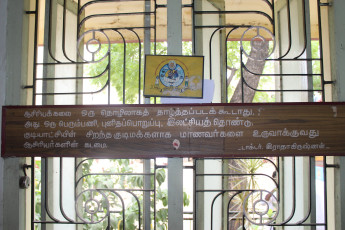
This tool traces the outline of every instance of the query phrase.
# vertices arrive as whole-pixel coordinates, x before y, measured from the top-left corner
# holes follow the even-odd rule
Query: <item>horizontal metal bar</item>
[[[210,189],[206,190],[197,190],[194,192],[250,192],[259,191],[255,189],[242,189],[238,190],[232,189],[220,189],[216,190],[218,189],[211,190],[213,189]]]
[[[273,225],[266,225],[269,226],[326,226],[326,223],[308,223],[298,224],[300,223],[296,224],[292,223],[293,224],[285,224],[281,225],[277,224],[278,225],[271,224]]]
[[[201,26],[195,25],[194,27],[195,29],[210,28],[235,28],[239,27],[244,28],[249,28],[253,26],[251,25],[240,25],[242,26],[236,25],[211,25]]]
[[[183,169],[193,169],[196,167],[192,166],[183,166]],[[167,166],[165,165],[156,165],[156,168],[167,168]]]
[[[93,18],[106,17],[110,17],[117,16],[119,17],[124,16],[141,15],[150,15],[151,13],[153,16],[155,12],[128,12],[126,13],[118,13],[102,14],[98,14],[90,15],[82,19],[78,25],[79,26],[81,26],[86,21]]]
[[[73,223],[69,222],[65,222],[67,221],[62,222],[61,220],[61,222],[47,221],[33,221],[33,223],[38,224],[87,224],[84,222],[71,222]]]
[[[338,164],[325,164],[325,167],[328,168],[340,168],[340,165]]]
[[[337,81],[324,81],[324,84],[333,84]]]
[[[266,176],[270,178],[272,178],[272,177],[266,174],[258,173],[248,173],[246,174],[242,173],[244,174],[239,173],[233,174],[229,173],[225,173],[223,174],[196,174],[196,176],[254,176],[252,175],[257,176]]]
[[[91,174],[86,174],[81,177],[92,176],[100,175],[111,176],[144,176],[148,175],[153,176],[156,174],[154,173],[89,173]]]
[[[167,6],[167,4],[156,4],[156,8],[166,8]]]
[[[36,11],[25,11],[26,14],[36,14],[38,12]]]
[[[320,2],[319,6],[332,6],[332,3],[328,2],[326,3],[322,3]]]

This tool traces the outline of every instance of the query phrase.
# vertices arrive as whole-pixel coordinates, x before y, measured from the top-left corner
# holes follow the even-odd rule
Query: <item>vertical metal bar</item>
[[[48,57],[50,52],[51,38],[51,19],[52,15],[51,2],[50,0],[45,2],[44,17],[44,32],[43,30],[44,36],[43,62],[46,63],[48,62]],[[47,211],[48,201],[47,196],[47,187],[48,179],[47,181],[48,173],[47,175],[48,169],[47,171],[48,165],[48,158],[41,158],[41,221],[47,221],[47,215],[49,215]],[[47,93],[47,82],[43,80],[42,85],[42,93]],[[47,66],[43,66],[43,74],[42,79],[48,73]],[[48,103],[47,96],[42,96],[42,103],[43,105]],[[41,230],[46,230],[47,226],[44,222],[41,225]],[[37,78],[36,74],[34,77]],[[36,86],[36,80],[35,83]]]
[[[322,96],[322,101],[325,102],[325,80],[324,71],[323,54],[323,47],[322,32],[321,17],[320,0],[317,1],[318,17],[318,25],[319,39],[319,43],[320,67],[321,78]],[[325,165],[324,166],[325,168]]]
[[[310,215],[310,219],[312,223],[316,223],[316,194],[315,187],[316,189],[315,178],[315,157],[310,157],[309,164],[310,169],[309,171],[310,173],[309,178],[310,182],[309,191],[309,201]],[[309,0],[304,0],[303,3],[304,3],[303,7],[304,11],[303,10],[304,16],[304,28],[306,48],[306,60],[312,60],[311,35],[311,30],[310,25],[311,27],[310,16],[310,4]],[[308,90],[313,90],[313,70],[311,61],[306,61],[308,78],[307,76]],[[308,91],[308,101],[313,103],[314,99],[314,91]],[[311,229],[316,229],[316,226],[311,226]]]
[[[327,200],[327,166],[327,158],[325,155],[323,158],[323,167],[324,181],[324,185],[323,190],[324,188],[324,218],[325,228],[323,229],[328,229],[328,217]]]
[[[34,44],[33,63],[33,87],[32,100],[32,104],[35,105],[36,105],[36,84],[37,84],[36,80],[37,76],[36,77],[37,71],[36,65],[37,61],[37,57],[38,39],[38,22],[39,6],[39,2],[40,1],[36,0],[35,13],[35,20],[34,31],[35,29],[34,36]]]
[[[317,223],[316,220],[316,202],[317,204],[316,197],[316,178],[315,172],[316,166],[315,161],[315,157],[310,157],[309,164],[310,169],[309,170],[309,178],[310,182],[309,189],[309,195],[310,197],[309,202],[310,208],[309,206],[310,215],[310,219],[311,223]],[[316,230],[316,226],[311,226],[310,229],[312,230]],[[310,0],[306,0],[308,1]]]
[[[196,48],[195,39],[196,39],[195,32],[196,28],[195,30],[195,24],[196,16],[194,12],[195,11],[195,7],[194,0],[192,0],[192,54],[195,55]]]
[[[172,230],[183,229],[183,158],[169,158],[168,161],[168,230]]]
[[[228,43],[227,41],[229,37],[229,35],[231,31],[227,34],[225,41],[225,66],[226,70],[225,79],[226,77],[225,84],[226,84],[225,89],[225,103],[226,103],[230,102],[228,100],[228,75],[227,77],[228,71],[228,56],[227,52],[228,48]]]
[[[223,29],[224,28],[220,27],[215,30],[213,32],[210,38],[209,43],[209,66],[210,70],[209,72],[210,80],[212,80],[212,42],[213,38],[216,33],[217,32]]]
[[[43,62],[48,64],[49,60],[49,55],[52,59],[53,58],[51,49],[50,47],[52,42],[51,39],[51,30],[52,24],[51,26],[52,20],[52,5],[51,0],[47,1],[46,1],[45,5],[44,16],[44,32],[43,30],[44,36],[43,34],[44,38],[43,44],[44,42],[43,53]],[[42,80],[42,94],[47,93],[48,85],[47,81]],[[44,77],[47,76],[48,72],[48,68],[54,68],[46,65],[43,65],[43,74],[42,78],[46,78]],[[48,99],[46,95],[42,95],[42,105],[44,105],[48,104]]]
[[[66,0],[64,0],[63,10],[63,14],[62,29],[62,50],[64,55],[66,59],[72,62],[74,61],[72,60],[68,57],[68,56],[66,52],[66,25],[67,9],[67,4]]]
[[[157,48],[157,43],[156,45],[157,39],[157,3],[156,1],[158,0],[154,0],[155,9],[154,10],[154,53],[156,56]]]
[[[288,48],[285,53],[285,54],[279,57],[279,59],[283,59],[284,57],[288,55],[291,49],[292,43],[291,45],[292,41],[291,22],[291,13],[290,4],[290,0],[287,0],[287,18],[288,16],[287,22],[288,26],[289,42]]]
[[[167,30],[168,50],[168,54],[171,55],[181,55],[182,53],[182,0],[176,0],[174,1],[167,1],[167,25],[168,29]]]
[[[169,158],[168,161],[168,230],[172,230],[183,229],[183,158]],[[182,55],[182,0],[176,0],[174,1],[167,1],[167,29],[168,51],[169,55]]]
[[[34,225],[35,217],[35,158],[33,157],[31,157],[31,230],[34,230],[35,228],[35,223]]]
[[[144,33],[144,55],[147,55],[151,53],[151,14],[145,14],[144,17],[144,28],[145,26]],[[151,0],[145,0],[145,12],[151,12]],[[140,90],[141,84],[139,81],[139,99],[140,97]],[[156,20],[156,14],[154,14],[155,20]],[[154,36],[156,36],[156,34],[154,31]],[[155,24],[157,22],[155,21],[154,21]],[[139,103],[140,105],[140,100]]]
[[[108,95],[106,96],[108,96],[107,100],[108,98],[108,104],[111,104],[111,48],[110,46],[108,57],[108,67],[109,65],[108,74]],[[111,46],[111,44],[108,45]]]
[[[197,215],[196,217],[197,207],[196,202],[197,198],[196,189],[196,182],[197,176],[196,178],[197,168],[197,159],[193,159],[193,230],[196,230],[196,219]]]
[[[157,171],[156,159],[154,159],[154,173],[155,171],[154,176],[154,200],[153,198],[154,206],[154,215],[153,213],[154,219],[154,230],[156,230],[156,169]]]
[[[141,67],[142,59],[142,50],[140,37],[136,34],[138,38],[139,54],[139,64],[138,62],[139,67],[137,68],[139,68],[138,79],[138,104],[141,104],[141,69],[142,65]]]
[[[123,38],[124,44],[123,42],[124,46],[124,54],[123,61],[124,59],[123,66],[123,104],[126,104],[126,93],[125,95],[126,89],[126,42],[123,36],[122,35],[121,33],[121,37]]]
[[[151,175],[148,174],[150,174],[151,164],[151,160],[149,159],[145,159],[143,164],[144,170],[144,191],[145,189],[143,200],[144,200],[143,209],[143,222],[144,226],[143,229],[146,230],[150,230],[151,228],[151,215],[150,210],[151,202],[150,193],[152,193],[148,190],[151,190]]]
[[[151,14],[145,14],[144,19],[144,28],[145,26],[144,33],[144,53],[145,55],[150,54],[151,50],[151,27],[150,29],[151,23]],[[150,12],[151,12],[151,0],[145,0],[145,13]]]
[[[311,32],[310,25],[311,27],[310,20],[310,9],[309,0],[305,0],[303,1],[304,3],[303,7],[304,9],[304,20],[305,24],[304,25],[306,49],[306,59],[310,60],[312,59],[311,42]],[[312,65],[311,61],[306,61],[307,66],[307,70],[308,78],[307,77],[308,85],[308,90],[313,90],[313,72]],[[313,102],[313,91],[308,91],[308,100],[309,102]]]
[[[143,229],[146,230],[150,230],[151,228],[151,192],[147,190],[152,190],[151,189],[151,178],[150,174],[151,166],[151,160],[149,159],[145,159],[143,164],[145,177],[144,175],[144,190],[146,190],[144,193],[143,202],[144,202],[143,207],[143,225],[144,223]],[[151,14],[145,14],[144,17],[144,53],[145,55],[150,54],[151,50],[151,27],[150,29],[151,21]],[[145,13],[150,12],[151,12],[151,0],[145,0]],[[139,105],[140,103],[140,92],[141,82],[139,78],[139,80]],[[146,99],[145,104],[149,104],[151,100],[147,100]],[[139,55],[140,57],[140,61],[141,59],[141,55]],[[155,209],[154,211],[154,216],[155,214]],[[139,63],[139,68],[140,68],[140,64]],[[154,183],[155,185],[155,181],[154,179]],[[139,70],[140,73],[140,69]]]
[[[240,81],[242,81],[238,84],[241,84],[241,99],[243,104],[244,102],[244,76],[243,72],[244,68],[242,67],[244,67],[243,58],[243,49],[241,46],[240,51],[240,64],[241,74]]]
[[[275,11],[275,1],[273,0],[272,3],[272,22],[273,30],[273,34],[276,38],[276,29],[275,24],[276,22],[275,17],[276,19],[275,14],[276,16]]]
[[[47,163],[46,158],[41,158],[41,221],[46,221],[46,212],[44,207],[46,207],[46,186],[47,182],[46,178],[47,176],[46,171]],[[47,224],[43,223],[41,225],[41,230],[46,230],[46,225]]]
[[[34,30],[34,42],[33,63],[33,78],[32,105],[36,105],[36,84],[37,84],[36,80],[37,76],[36,77],[37,72],[36,63],[37,63],[38,41],[38,27],[39,1],[37,0],[35,2],[35,9]],[[35,159],[33,156],[31,159],[32,170],[31,168],[31,182],[32,180],[31,187],[31,230],[35,230],[35,222],[34,224],[35,218],[35,167]]]
[[[310,157],[309,164],[310,170],[309,181],[310,179],[309,196],[309,200],[310,216],[311,214],[310,219],[312,223],[316,223],[316,192],[315,187],[316,186],[315,179],[316,181],[315,174],[315,157]],[[310,4],[309,0],[304,0],[303,3],[304,3],[303,7],[304,11],[304,29],[305,33],[306,51],[306,59],[310,61],[313,57],[312,56],[311,37],[311,33],[310,10]],[[307,66],[307,70],[308,78],[307,77],[308,85],[308,90],[312,90],[314,89],[313,84],[313,70],[311,61],[306,62]],[[314,92],[312,91],[308,91],[308,101],[313,103],[314,99]],[[311,229],[316,229],[316,227],[311,225]]]

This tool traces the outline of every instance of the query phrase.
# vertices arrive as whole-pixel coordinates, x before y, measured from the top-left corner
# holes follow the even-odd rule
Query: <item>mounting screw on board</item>
[[[31,180],[30,181],[30,177],[28,177],[26,173],[26,169],[30,168],[32,166],[30,165],[24,164],[22,168],[23,168],[24,176],[20,177],[19,183],[19,187],[22,189],[26,189],[29,188]]]
[[[19,185],[21,189],[25,189],[29,188],[30,184],[30,178],[27,176],[24,176],[20,177],[20,180]]]

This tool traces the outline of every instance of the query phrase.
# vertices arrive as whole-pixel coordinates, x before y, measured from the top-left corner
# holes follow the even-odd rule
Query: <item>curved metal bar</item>
[[[62,180],[63,176],[63,161],[62,157],[59,158],[60,164],[60,177],[59,182],[60,186],[59,193],[60,194],[59,201],[60,211],[62,215],[68,222],[72,223],[76,223],[77,222],[69,218],[66,214],[64,210],[63,203],[63,184]]]
[[[308,44],[307,37],[307,30],[306,26],[307,28],[306,19],[306,13],[305,0],[303,0],[302,6],[303,4],[303,11],[302,9],[303,15],[303,21],[304,29],[303,27],[304,33],[303,32],[304,38],[304,47],[300,54],[295,57],[294,59],[298,59],[300,57],[304,54],[307,48],[307,42]]]
[[[48,42],[47,46],[46,46],[50,57],[55,61],[59,63],[60,63],[60,61],[56,59],[52,52],[52,40],[51,42],[52,34],[52,27],[51,29],[52,25],[51,26],[52,22],[52,0],[50,0],[45,4],[49,3],[49,14],[48,31]]]
[[[93,0],[93,1],[86,2],[86,3],[79,8],[79,12],[77,13],[81,14],[87,6],[94,4],[103,3],[115,2],[119,2],[119,1],[119,0]],[[120,1],[122,1],[122,2],[125,1],[131,2],[133,0],[121,0]]]
[[[267,90],[257,89],[252,87],[248,84],[244,78],[243,76],[242,79],[242,85],[243,83],[242,89],[245,84],[248,88],[249,88],[255,91],[260,92],[319,92],[323,90],[319,89],[321,90],[311,90],[307,89],[305,90],[299,89],[295,89],[283,90],[285,89],[277,90]],[[279,76],[281,75],[276,75]],[[269,76],[271,76],[270,74]]]
[[[122,33],[120,32],[116,29],[114,31],[118,33],[121,37],[123,41],[124,46],[123,63],[123,82],[122,86],[123,92],[122,91],[123,97],[123,102],[121,103],[126,104],[125,100],[126,98],[125,92],[126,86],[126,40]],[[110,90],[111,84],[109,84],[109,92]]]
[[[104,86],[99,90],[91,92],[74,92],[58,93],[36,93],[36,95],[77,95],[92,94],[98,93],[104,90],[109,84],[109,79]]]
[[[210,67],[209,66],[210,70],[210,80],[212,80],[212,41],[214,34],[220,30],[224,29],[224,27],[220,27],[216,29],[212,34],[209,41],[209,61],[210,59],[209,63]]]
[[[229,214],[230,206],[232,199],[236,196],[242,192],[240,191],[237,192],[233,195],[231,196],[227,205],[227,229],[230,229],[230,223]]]
[[[138,230],[141,230],[141,208],[139,198],[134,193],[130,191],[126,191],[126,192],[131,194],[135,199],[137,203],[138,207],[138,223],[139,227]]]
[[[290,215],[286,220],[281,223],[280,224],[280,225],[284,225],[291,221],[291,220],[294,216],[296,209],[296,174],[295,169],[296,171],[295,165],[296,157],[293,157],[293,162],[292,169],[293,173],[292,178],[293,178],[292,189],[292,209]]]
[[[311,189],[312,185],[311,174],[312,176],[311,169],[312,171],[311,162],[311,157],[309,157],[309,169],[308,173],[309,183],[309,199],[308,206],[307,210],[308,210],[304,218],[303,218],[299,221],[295,223],[298,225],[303,224],[310,216],[311,215],[312,203],[312,191]]]
[[[62,50],[65,57],[65,58],[71,62],[76,62],[74,61],[68,57],[67,53],[66,52],[66,38],[65,40],[66,36],[66,15],[67,11],[66,6],[66,0],[64,0],[63,11],[63,22],[62,27],[63,25],[62,32]]]
[[[264,1],[268,6],[269,4],[269,6],[273,12],[273,4],[268,0],[261,0]],[[272,2],[274,2],[273,0]]]
[[[241,54],[244,54],[247,58],[257,62],[260,61],[264,61],[268,59],[273,53],[276,47],[276,40],[273,34],[270,30],[265,27],[261,26],[253,26],[244,31],[243,33],[240,40]],[[264,55],[268,57],[258,58],[259,57],[255,58],[251,56],[253,55],[247,53],[244,49],[243,46],[243,41],[245,41],[245,34],[252,29],[255,29],[256,31],[256,36],[252,37],[251,42],[251,50],[258,50],[252,43],[253,39],[258,38],[261,40],[264,40],[269,46],[268,41],[270,40],[268,40],[261,35],[260,34],[260,30],[263,30],[267,32],[265,33],[268,33],[272,39],[273,45],[271,52],[268,45],[267,49],[268,47],[268,54]]]
[[[219,196],[224,194],[226,192],[224,191],[223,191],[219,193],[213,198],[211,206],[211,221],[210,225],[211,223],[211,228],[209,229],[213,230],[213,210],[215,201]]]
[[[36,80],[48,81],[55,80],[73,80],[90,79],[96,79],[102,77],[102,75],[104,75],[108,70],[109,72],[110,67],[108,63],[106,67],[103,71],[103,72],[98,75],[94,76],[86,77],[69,77],[53,78],[36,78]]]
[[[123,226],[123,230],[125,230],[125,205],[124,200],[121,195],[117,192],[113,190],[112,191],[108,191],[113,193],[120,199],[122,206],[122,214],[123,212],[122,218]]]
[[[75,166],[75,171],[77,171],[82,164],[86,161],[95,159],[93,158],[87,158],[82,160],[77,164],[76,168]]]
[[[141,176],[145,176],[145,175],[149,176],[153,176],[155,174],[153,173],[89,173],[91,174],[86,174],[81,176],[76,182],[75,188],[76,187],[77,187],[82,180],[83,178],[91,176],[136,176],[134,175]]]
[[[57,223],[60,223],[64,221],[62,221],[54,217],[51,213],[49,207],[49,202],[48,204],[49,199],[48,196],[49,192],[48,187],[48,159],[46,158],[42,158],[45,162],[45,171],[44,169],[45,177],[45,185],[44,183],[45,191],[45,210],[47,214],[49,217],[50,218]]]
[[[225,45],[226,49],[225,55],[226,67],[228,64],[228,51],[227,53],[228,47],[228,40],[231,33],[236,30],[240,28],[238,27],[234,27],[236,28],[233,28],[227,33],[225,41]],[[226,87],[225,88],[226,102],[228,102],[228,85],[226,85]],[[227,78],[228,69],[226,69],[226,78]],[[229,80],[227,79],[226,79],[226,82]],[[230,61],[232,64],[231,60],[230,58]],[[227,84],[229,83],[226,83]]]
[[[88,189],[83,191],[82,191],[78,194],[75,202],[75,206],[77,218],[81,219],[83,224],[93,224],[102,222],[102,221],[110,215],[110,211],[109,202],[108,198],[104,192],[98,189]],[[78,207],[78,200],[82,194],[82,193],[86,193],[84,192],[90,192],[91,194],[91,199],[87,200],[85,204],[84,209],[87,209],[87,204],[92,201],[96,202],[97,204],[97,209],[95,212],[93,209],[91,213],[89,209],[84,211],[91,215],[91,221],[89,221],[85,219],[80,215]],[[101,197],[105,200],[107,212],[106,212],[104,217],[102,217],[102,219],[95,221],[93,215],[100,211],[100,207],[104,208],[103,205],[101,206],[99,201],[94,198],[94,192],[101,194]],[[101,212],[104,213],[104,212],[105,211]]]
[[[146,12],[142,11],[144,12],[137,12],[121,13],[117,13],[103,14],[99,14],[91,15],[87,16],[81,20],[78,26],[78,31],[81,31],[82,28],[84,23],[88,20],[93,18],[106,17],[121,16],[125,16],[142,15],[150,15],[155,13],[153,12]]]
[[[141,42],[141,40],[138,34],[138,33],[133,30],[129,30],[135,34],[138,40],[139,50],[139,71],[138,75],[139,73],[138,79],[139,83],[138,81],[138,103],[141,104],[141,54],[142,56],[141,48],[142,50],[141,45],[142,47]]]
[[[307,74],[309,73],[304,74],[300,73],[292,74],[265,74],[255,73],[249,70],[243,62],[243,69],[247,72],[253,75],[260,76],[309,76],[311,75],[320,76],[323,74]]]
[[[241,27],[235,27],[233,28],[227,33],[225,41],[226,43],[226,45],[229,39],[230,34],[236,30],[240,28]],[[227,59],[227,52],[226,53],[226,61]],[[227,48],[225,49],[227,50]]]
[[[111,70],[109,70],[108,73],[108,77],[107,84],[108,82],[107,87],[108,85],[107,89],[108,99],[107,97],[108,103],[109,106],[111,102],[111,101],[110,97],[111,99]],[[109,58],[108,60],[110,66],[111,60],[111,48],[109,43]]]
[[[77,65],[75,64],[82,65],[94,63],[97,63],[103,60],[104,59],[102,59],[97,61],[81,62],[76,62],[70,63],[72,62],[57,62],[59,63],[55,62],[57,63],[51,62],[44,62],[36,63],[36,65],[48,65],[46,66],[53,65]]]
[[[273,177],[263,173],[258,173],[252,174],[246,173],[240,174],[242,173],[232,173],[228,174],[198,174],[195,176],[226,176],[233,177],[244,176],[242,177],[251,176],[260,176],[267,177],[272,180],[277,188],[278,188],[278,182],[275,181]]]
[[[195,14],[227,14],[257,14],[263,16],[268,19],[271,24],[273,24],[273,18],[271,16],[264,12],[260,11],[247,11],[243,10],[245,11],[194,11]],[[237,26],[239,26],[238,24]]]
[[[287,56],[290,51],[292,47],[291,40],[292,42],[291,26],[291,22],[290,5],[290,0],[287,0],[287,13],[288,21],[287,19],[288,27],[288,39],[289,37],[288,44],[289,42],[288,47],[288,48],[285,54],[278,58],[278,59],[282,59]]]

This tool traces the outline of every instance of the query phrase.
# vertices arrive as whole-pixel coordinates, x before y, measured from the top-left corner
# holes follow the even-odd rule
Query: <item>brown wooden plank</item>
[[[276,156],[306,156],[329,155],[345,155],[345,103],[295,103],[277,104],[213,104],[191,105],[160,105],[82,106],[3,106],[2,129],[2,157],[28,157],[35,156],[54,157],[92,157],[125,158],[184,157]]]

